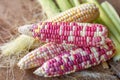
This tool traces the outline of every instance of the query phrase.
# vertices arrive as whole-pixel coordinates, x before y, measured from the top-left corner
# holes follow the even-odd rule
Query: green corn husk
[[[41,5],[43,9],[43,10],[46,14],[48,18],[52,17],[56,15],[60,12],[59,8],[57,7],[53,0],[38,0],[38,1]]]
[[[72,8],[72,6],[68,0],[55,0],[57,4],[61,10],[62,11],[64,11],[70,8]]]
[[[108,2],[106,1],[101,4],[101,5],[104,10],[112,21],[117,29],[118,29],[118,30],[120,34],[120,18],[118,14],[111,4]]]
[[[72,5],[73,6],[79,6],[80,4],[80,0],[70,0],[70,2]]]
[[[113,41],[116,47],[116,53],[114,57],[113,58],[114,61],[119,61],[120,59],[120,43],[114,38],[112,34],[110,34],[110,37]]]
[[[88,0],[86,1],[90,3],[94,3],[99,7],[100,13],[100,17],[101,21],[105,23],[105,26],[106,24],[108,28],[110,32],[110,33],[114,34],[113,35],[118,41],[120,44],[120,36],[119,38],[120,34],[111,20],[103,9],[100,5],[97,0]]]
[[[88,1],[86,0],[80,0],[83,2],[81,3],[86,3]]]

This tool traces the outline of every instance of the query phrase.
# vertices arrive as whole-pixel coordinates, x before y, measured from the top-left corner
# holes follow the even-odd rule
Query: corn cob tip
[[[30,68],[26,66],[28,65],[24,65],[27,64],[25,62],[25,58],[27,57],[23,58],[17,63],[17,65],[19,68],[25,70],[23,69],[28,69]]]
[[[17,65],[19,67],[21,68],[19,69],[25,69],[25,67],[23,61],[24,60],[20,60]]]
[[[44,72],[43,74],[42,71],[41,67],[39,68],[32,73],[39,76],[44,76]]]
[[[120,61],[120,55],[118,55],[116,54],[113,58],[114,63],[115,62]],[[117,56],[116,57],[116,55],[117,55]]]
[[[31,31],[30,31],[32,27],[32,25],[23,25],[25,26],[21,26],[18,28],[18,32],[26,35],[32,35]]]

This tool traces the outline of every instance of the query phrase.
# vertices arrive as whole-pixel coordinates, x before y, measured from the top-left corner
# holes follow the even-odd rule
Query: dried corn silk
[[[3,55],[7,56],[10,55],[17,53],[19,53],[25,50],[30,48],[33,44],[35,40],[34,38],[24,35],[20,35],[19,37],[12,41],[8,43],[7,43],[0,47],[2,54]]]

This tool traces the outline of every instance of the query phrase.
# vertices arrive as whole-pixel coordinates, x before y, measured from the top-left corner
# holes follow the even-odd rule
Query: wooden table
[[[40,6],[35,6],[38,5],[34,0],[10,0],[12,1],[6,0],[0,0],[0,43],[6,42],[11,36],[10,37],[10,33],[14,34],[16,29],[15,28],[20,25],[27,24],[25,23],[30,23],[31,19],[36,19],[31,22],[34,22],[38,21],[43,17],[39,16],[36,17],[32,15],[36,14],[41,13],[41,9]],[[96,66],[80,72],[76,72],[76,73],[65,76],[58,77],[54,78],[45,78],[36,76],[31,73],[35,70],[29,70],[23,71],[18,68],[19,67],[14,67],[14,69],[12,71],[9,69],[4,68],[0,69],[0,80],[110,80],[118,80],[118,77],[120,77],[120,62],[116,63],[115,64],[112,60],[108,62],[110,66],[110,69],[102,69],[104,68],[100,65]],[[120,14],[120,0],[107,0],[108,1],[114,6],[119,14]],[[100,0],[100,2],[105,1],[105,0]],[[8,29],[7,31],[3,29]],[[92,76],[93,74],[97,76]],[[99,79],[98,76],[98,75],[100,75]],[[11,27],[11,31],[9,31],[10,29]],[[13,78],[14,76],[14,79]]]

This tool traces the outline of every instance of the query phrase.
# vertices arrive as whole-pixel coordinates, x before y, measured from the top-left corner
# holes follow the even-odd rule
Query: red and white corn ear
[[[67,45],[60,45],[62,44],[58,45],[60,44],[50,43],[48,43],[32,51],[25,56],[18,62],[18,67],[19,65],[20,69],[28,69],[40,66],[45,62],[50,59],[54,57],[59,55],[65,51],[66,51],[77,47],[70,45],[65,46]]]
[[[109,39],[106,44],[102,46],[98,47],[84,47],[78,48],[75,50],[65,52],[65,54],[62,54],[53,58],[54,59],[51,59],[46,62],[40,67],[35,71],[34,70],[34,74],[39,75],[37,76],[52,77],[59,76],[61,75],[73,73],[73,72],[82,70],[96,65],[100,64],[100,63],[108,60],[113,57],[115,49],[113,44]]]
[[[95,20],[95,19],[99,17],[99,10],[97,6],[95,4],[91,3],[86,3],[88,4],[83,4],[79,6],[75,7],[65,11],[65,12],[60,13],[60,14],[45,21],[46,22],[62,22],[60,21],[67,22],[91,22]],[[31,35],[31,34],[30,31],[31,33],[30,29],[32,28],[29,28],[33,26],[32,25],[28,25],[30,26],[26,25],[24,26],[20,26],[22,27],[18,28],[18,31],[23,34]]]
[[[76,45],[83,46],[99,46],[104,44],[105,43],[105,39],[107,36],[108,30],[103,25],[99,24],[92,24],[86,23],[70,22],[42,22],[44,23],[40,23],[33,26],[32,31],[33,37],[38,40],[48,42],[54,42],[59,44],[63,43]]]

